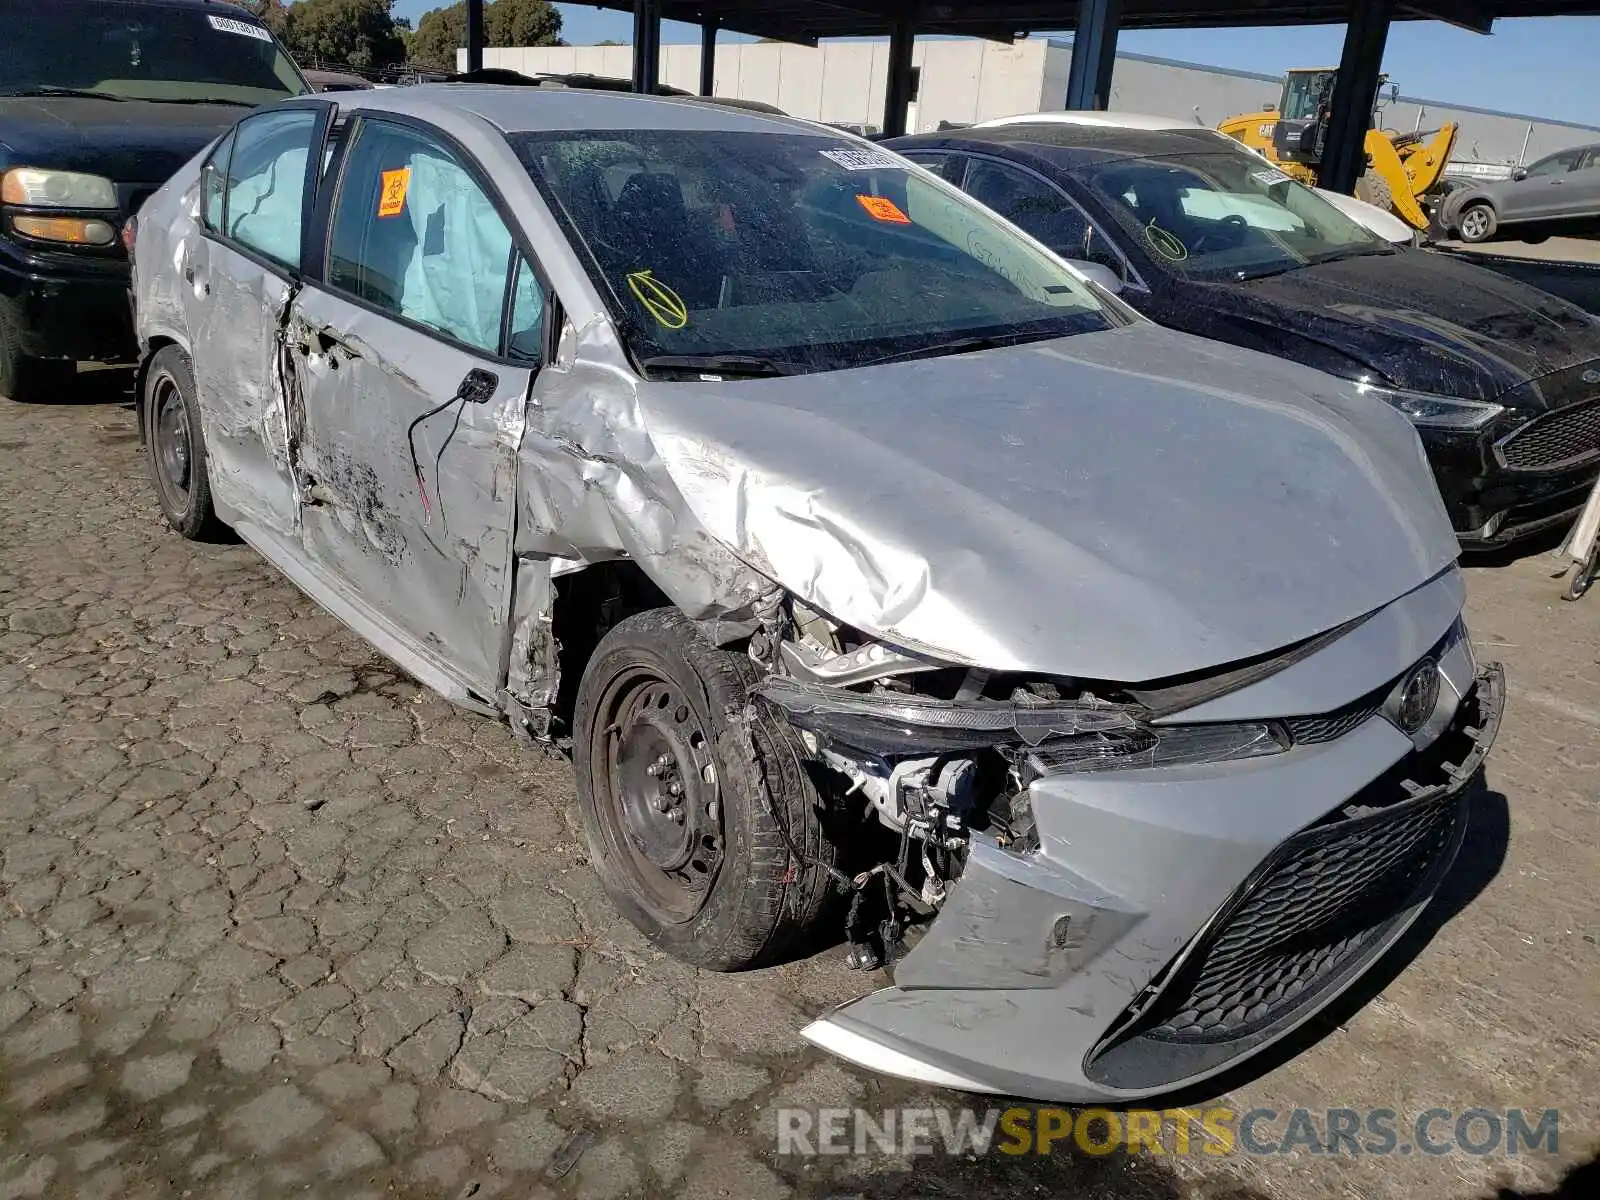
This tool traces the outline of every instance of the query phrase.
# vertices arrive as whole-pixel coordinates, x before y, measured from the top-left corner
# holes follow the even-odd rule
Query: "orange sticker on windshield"
[[[378,217],[383,218],[397,216],[404,210],[411,174],[410,168],[402,168],[394,170],[381,172],[382,185],[377,213]]]
[[[857,200],[870,216],[881,222],[907,225],[912,224],[911,220],[893,201],[883,197],[867,195],[857,195]]]

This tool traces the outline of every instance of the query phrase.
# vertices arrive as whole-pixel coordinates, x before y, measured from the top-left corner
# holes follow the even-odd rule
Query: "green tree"
[[[487,45],[496,47],[560,45],[561,15],[548,0],[491,0],[485,7],[485,39]],[[466,4],[462,2],[422,14],[410,44],[413,62],[455,69],[457,50],[466,44]]]
[[[299,0],[287,7],[282,36],[289,50],[301,64],[347,65],[359,71],[396,65],[406,58],[406,45],[391,13],[391,0]]]

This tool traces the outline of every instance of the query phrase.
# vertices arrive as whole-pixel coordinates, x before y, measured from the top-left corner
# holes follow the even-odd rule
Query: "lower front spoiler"
[[[927,972],[907,971],[921,947],[896,971],[897,984],[840,1007],[802,1031],[814,1044],[866,1068],[932,1085],[1056,1102],[1132,1102],[1189,1088],[1257,1054],[1305,1023],[1365,975],[1425,909],[1451,866],[1464,834],[1469,792],[1498,729],[1504,694],[1503,673],[1494,665],[1480,673],[1448,730],[1428,750],[1402,756],[1299,830],[1290,830],[1231,883],[1231,895],[1205,919],[1195,919],[1177,952],[1151,962],[1154,931],[1173,919],[1143,900],[1104,895],[1094,911],[1113,914],[1111,938],[1084,960],[1082,946],[1070,974],[1051,972],[1048,953],[988,985],[971,976],[952,986],[907,986],[931,981]],[[994,889],[992,870],[1006,871],[1007,852],[974,846],[980,890],[1000,899],[993,921],[1023,905],[1032,924],[1062,905],[1060,895],[1026,896]],[[992,949],[973,939],[970,904],[956,940],[975,958],[993,960]],[[1354,744],[1395,730],[1379,717],[1347,738]],[[964,875],[928,937],[929,942],[969,877]],[[1195,859],[1206,854],[1201,838],[1192,838]],[[1150,841],[1161,846],[1166,831],[1150,831]]]

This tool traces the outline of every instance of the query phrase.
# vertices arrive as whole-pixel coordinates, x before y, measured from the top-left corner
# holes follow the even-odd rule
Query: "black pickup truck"
[[[120,235],[123,224],[172,173],[251,108],[310,90],[299,69],[269,31],[246,11],[230,4],[201,0],[0,0],[0,397],[48,396],[75,360],[121,361],[135,353],[127,298],[128,266]]]

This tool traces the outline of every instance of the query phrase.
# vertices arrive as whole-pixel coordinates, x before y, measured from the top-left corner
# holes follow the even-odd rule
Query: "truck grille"
[[[1463,814],[1463,801],[1453,796],[1318,825],[1287,841],[1188,960],[1143,1024],[1145,1036],[1176,1042],[1242,1038],[1304,1002],[1366,946],[1381,939],[1391,921],[1405,911],[1454,844]]]
[[[1545,470],[1574,465],[1600,455],[1600,398],[1540,416],[1503,440],[1499,446],[1500,457],[1508,468],[1519,470]]]

